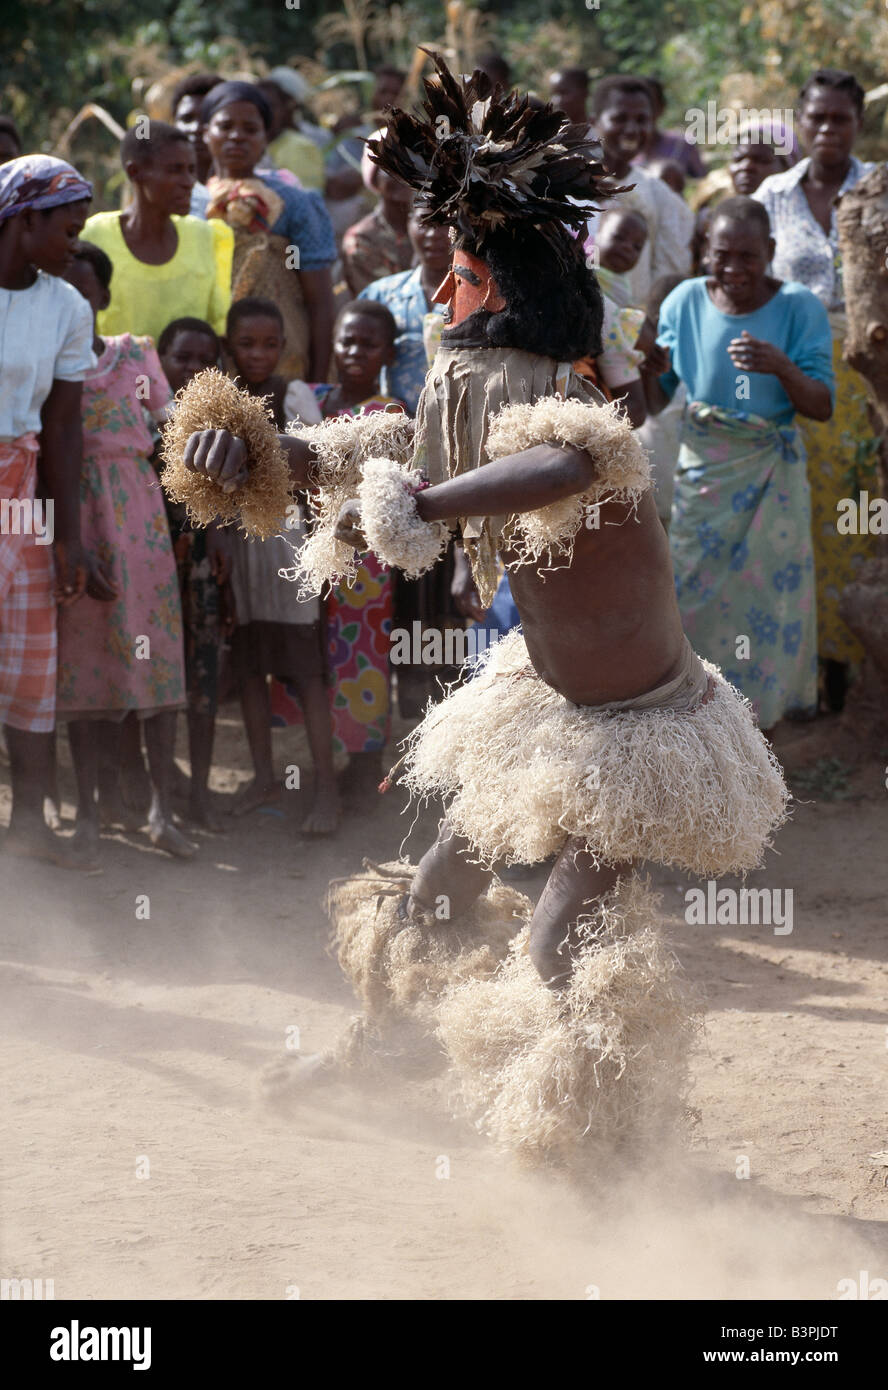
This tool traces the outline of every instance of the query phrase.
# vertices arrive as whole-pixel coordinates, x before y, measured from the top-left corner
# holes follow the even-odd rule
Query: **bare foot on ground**
[[[101,828],[106,829],[117,827],[129,832],[140,830],[148,817],[136,809],[126,804],[119,794],[114,795],[99,795],[99,812]]]
[[[49,863],[61,868],[84,872],[95,872],[97,865],[84,856],[82,845],[76,847],[73,839],[65,839],[55,835],[44,824],[27,833],[20,830],[8,831],[2,846],[6,855]]]
[[[245,815],[266,805],[280,800],[283,794],[282,788],[279,782],[273,781],[268,782],[264,781],[260,782],[255,778],[241,787],[231,800],[231,804],[228,814],[235,817]]]
[[[189,800],[186,813],[188,821],[194,825],[215,834],[224,834],[230,829],[230,825],[226,817],[212,808],[208,801],[200,799],[196,800]]]
[[[84,872],[97,873],[103,873],[100,855],[100,836],[98,823],[85,820],[78,820],[74,834],[69,843],[74,853],[83,861],[81,866]]]
[[[341,816],[341,803],[335,784],[317,787],[312,807],[301,824],[301,833],[317,836],[332,835],[339,827]]]
[[[149,823],[148,835],[154,846],[178,858],[187,859],[193,858],[196,852],[196,846],[190,843],[173,824],[170,820],[160,819]]]

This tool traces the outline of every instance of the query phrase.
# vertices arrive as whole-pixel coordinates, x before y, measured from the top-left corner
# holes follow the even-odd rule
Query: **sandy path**
[[[336,841],[309,844],[297,835],[302,793],[290,793],[281,813],[256,813],[226,837],[202,837],[199,863],[173,864],[135,835],[108,842],[106,874],[79,880],[47,867],[29,875],[0,857],[3,1159],[1,1274],[54,1279],[56,1297],[333,1298],[504,1298],[834,1296],[840,1278],[888,1276],[888,1186],[868,1155],[888,1148],[888,957],[884,927],[888,897],[888,795],[875,768],[857,780],[858,800],[801,806],[759,883],[794,889],[794,933],[778,938],[766,928],[692,927],[683,922],[685,883],[665,873],[657,876],[679,955],[709,996],[707,1030],[695,1062],[694,1103],[701,1115],[689,1150],[650,1157],[645,1177],[616,1172],[611,1183],[584,1190],[549,1175],[522,1172],[449,1114],[438,1084],[315,1088],[287,1106],[269,1104],[257,1081],[264,1066],[286,1054],[288,1027],[309,1051],[331,1045],[355,1008],[330,956],[318,900],[329,878],[358,867],[362,856],[391,859],[408,824],[392,794],[366,819],[350,818]],[[225,721],[220,746],[224,786],[241,756],[236,727]],[[301,734],[279,735],[281,759],[300,761]],[[150,898],[150,921],[136,919],[136,898]],[[742,1154],[749,1160],[749,1180],[736,1177]]]

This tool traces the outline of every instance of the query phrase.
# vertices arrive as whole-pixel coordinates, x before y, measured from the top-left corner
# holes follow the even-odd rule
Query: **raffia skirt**
[[[595,707],[573,705],[539,677],[530,665],[524,637],[516,630],[487,651],[474,678],[457,687],[440,704],[431,707],[407,741],[403,782],[416,797],[442,797],[455,832],[467,838],[481,863],[537,863],[560,851],[569,839],[601,861],[612,864],[644,860],[676,866],[707,878],[758,867],[773,831],[785,820],[788,795],[780,767],[756,724],[751,705],[721,675],[717,667],[698,658],[687,644],[683,670],[676,679],[638,698]]]

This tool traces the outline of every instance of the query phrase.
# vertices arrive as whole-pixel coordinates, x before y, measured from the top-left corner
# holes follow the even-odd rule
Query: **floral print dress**
[[[110,573],[119,595],[110,603],[86,597],[59,611],[58,716],[62,719],[120,717],[132,710],[144,716],[184,704],[183,628],[177,573],[160,486],[148,459],[153,441],[142,410],[160,411],[171,395],[151,340],[126,334],[105,338],[101,357],[84,381],[82,402],[84,442],[80,487],[82,544],[87,556]]]

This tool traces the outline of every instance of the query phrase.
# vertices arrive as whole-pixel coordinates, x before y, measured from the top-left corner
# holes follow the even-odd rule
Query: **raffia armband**
[[[416,493],[420,490],[421,478],[418,472],[406,468],[391,459],[376,458],[365,461],[362,481],[358,494],[361,505],[362,528],[369,546],[382,563],[400,569],[410,579],[417,579],[437,562],[446,547],[449,536],[449,527],[443,521],[425,522],[418,515]]]
[[[165,465],[159,479],[170,500],[184,504],[190,519],[200,527],[216,519],[223,523],[238,522],[247,535],[264,540],[281,532],[289,506],[295,501],[287,460],[279,442],[276,426],[265,402],[238,388],[233,381],[214,368],[199,373],[176,395],[173,413],[163,432],[162,457]],[[212,429],[225,429],[245,442],[250,472],[244,485],[228,493],[214,479],[188,469],[184,462],[185,446],[192,433]]]
[[[570,556],[576,536],[591,505],[611,500],[624,501],[635,506],[652,484],[649,461],[628,420],[616,403],[595,404],[548,395],[532,402],[504,406],[490,422],[486,448],[490,461],[540,445],[572,446],[588,453],[595,463],[598,477],[586,492],[563,499],[544,508],[514,515],[510,520],[506,540],[518,558],[509,567],[525,563],[536,563],[551,553]]]
[[[333,417],[313,426],[291,426],[288,431],[311,445],[317,460],[312,470],[317,486],[308,496],[312,522],[310,535],[297,555],[291,577],[299,582],[299,598],[307,598],[320,594],[338,582],[349,588],[357,576],[359,561],[354,548],[336,537],[335,528],[342,505],[358,495],[367,459],[383,454],[405,464],[412,458],[414,422],[402,412],[378,411],[355,417]]]

